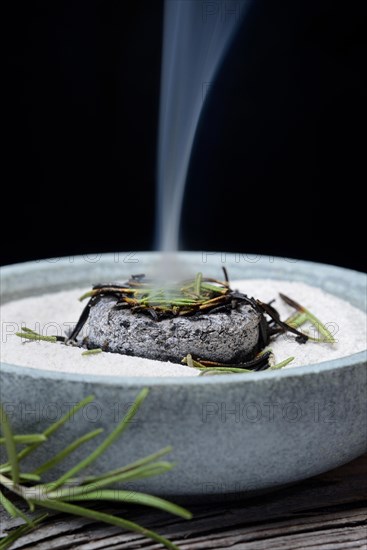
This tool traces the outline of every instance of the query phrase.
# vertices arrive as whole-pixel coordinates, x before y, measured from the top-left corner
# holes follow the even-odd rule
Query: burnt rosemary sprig
[[[142,276],[138,281],[134,278],[121,285],[117,283],[111,284],[97,284],[89,291],[83,294],[80,298],[81,302],[86,298],[92,298],[104,295],[112,295],[118,298],[119,302],[124,302],[131,307],[139,306],[141,309],[152,307],[158,312],[162,309],[166,314],[168,309],[172,309],[171,313],[176,315],[183,312],[187,309],[198,307],[205,305],[213,299],[218,299],[224,301],[224,296],[230,292],[228,283],[209,278],[204,278],[202,273],[197,273],[194,279],[180,284],[171,284],[166,287],[160,286],[158,282],[156,285],[151,281],[146,282]],[[176,311],[172,310],[176,307]]]
[[[93,396],[88,397],[75,406],[64,416],[40,434],[14,435],[8,417],[2,405],[0,411],[0,423],[3,436],[0,441],[6,447],[8,462],[0,465],[0,501],[9,515],[23,520],[24,524],[0,539],[0,550],[6,550],[19,538],[42,523],[49,515],[48,513],[34,516],[33,512],[38,508],[89,518],[135,532],[151,539],[172,550],[177,550],[177,546],[164,537],[131,521],[114,515],[101,512],[85,505],[92,501],[115,501],[149,506],[175,515],[187,519],[192,517],[190,512],[179,506],[160,498],[145,493],[110,489],[113,484],[160,475],[172,469],[173,464],[159,459],[173,449],[168,447],[116,470],[85,477],[76,477],[83,470],[89,466],[107,450],[126,429],[149,393],[149,389],[143,389],[138,395],[135,401],[119,424],[91,453],[53,482],[43,483],[41,477],[44,472],[48,471],[72,454],[72,452],[86,442],[102,434],[103,429],[96,429],[75,440],[60,452],[30,473],[23,472],[20,467],[20,461],[26,456],[42,445],[78,411],[85,405],[94,400]],[[27,503],[32,515],[24,513],[14,502],[14,497]],[[16,450],[18,445],[27,445],[20,451]]]
[[[215,312],[218,308],[223,306],[229,310],[233,307],[233,301],[234,297],[227,280],[221,281],[213,278],[205,277],[200,272],[193,279],[174,284],[163,285],[158,282],[146,279],[144,275],[132,276],[126,283],[97,283],[92,289],[81,296],[80,300],[89,299],[79,319],[72,332],[66,340],[66,344],[75,344],[78,336],[88,319],[90,311],[103,297],[110,296],[117,300],[113,309],[127,308],[133,313],[140,313],[151,316],[155,321],[178,316],[197,315],[202,313]],[[246,301],[246,297],[242,294],[236,302]]]
[[[238,364],[228,364],[199,359],[194,359],[190,353],[182,359],[182,363],[190,367],[195,368],[201,371],[200,376],[211,374],[220,374],[251,373],[260,371],[281,369],[293,361],[296,357],[289,357],[276,364],[271,364],[271,359],[273,355],[271,350],[263,350],[254,360]]]
[[[199,271],[193,279],[184,281],[178,284],[159,285],[159,282],[148,279],[143,275],[133,276],[125,283],[101,283],[94,285],[92,289],[81,296],[80,300],[90,298],[72,332],[66,340],[66,343],[76,345],[78,336],[89,316],[90,310],[103,298],[107,296],[114,298],[113,310],[128,309],[134,314],[136,313],[148,315],[156,321],[179,316],[198,316],[202,314],[229,313],[244,303],[250,306],[261,316],[260,327],[259,348],[267,346],[272,336],[288,331],[293,333],[299,343],[304,343],[311,338],[297,328],[304,323],[298,316],[292,316],[289,323],[282,321],[277,311],[271,304],[267,304],[230,288],[227,272],[224,268],[224,281],[206,277]]]
[[[183,358],[181,362],[187,366],[196,368],[203,371],[208,371],[208,370],[221,372],[221,371],[229,373],[246,373],[267,370],[270,366],[269,360],[271,355],[271,351],[266,351],[259,354],[253,359],[246,362],[232,364],[203,359],[194,359],[191,354],[189,354]]]
[[[227,366],[219,363],[211,362],[210,366],[208,365],[204,365],[201,361],[193,359],[192,355],[188,354],[187,356],[182,359],[182,363],[206,373],[215,371],[219,373],[221,372],[229,374],[230,373],[235,373],[254,372],[244,368],[240,368],[230,365]]]

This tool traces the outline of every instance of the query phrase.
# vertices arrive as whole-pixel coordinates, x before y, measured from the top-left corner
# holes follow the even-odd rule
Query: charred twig
[[[223,363],[212,361],[200,359],[197,360],[202,366],[210,368],[216,367],[225,368],[241,368],[249,370],[257,371],[264,370],[270,367],[269,360],[271,353],[269,350],[253,359],[245,362],[244,363],[230,364]]]
[[[89,316],[90,310],[101,298],[101,296],[94,296],[90,298],[90,299],[84,309],[78,321],[73,330],[65,342],[68,345],[75,343],[76,339],[83,328]]]
[[[286,323],[281,321],[278,313],[274,314],[274,308],[265,303],[260,301],[261,300],[256,300],[257,304],[263,311],[265,313],[278,325],[286,331],[292,332],[297,336],[296,339],[299,343],[306,343],[309,338],[308,336],[294,328],[294,327]]]

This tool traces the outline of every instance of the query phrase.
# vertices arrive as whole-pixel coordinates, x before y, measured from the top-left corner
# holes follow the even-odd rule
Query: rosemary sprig
[[[43,444],[79,410],[94,399],[91,395],[75,406],[63,417],[40,434],[14,435],[9,420],[3,407],[1,407],[1,423],[3,436],[2,440],[7,452],[8,462],[0,465],[0,486],[7,490],[10,494],[0,491],[0,501],[10,516],[22,519],[26,523],[0,540],[0,550],[8,548],[19,538],[39,525],[49,514],[43,514],[31,519],[12,502],[13,495],[19,497],[27,503],[31,511],[39,507],[88,518],[114,525],[140,534],[162,544],[168,549],[177,550],[176,546],[166,538],[131,521],[79,505],[78,502],[103,501],[113,501],[151,506],[186,519],[191,519],[191,513],[184,508],[157,497],[142,493],[123,490],[112,490],[110,486],[117,482],[124,482],[159,475],[171,469],[174,464],[156,460],[172,450],[168,447],[116,470],[79,479],[74,476],[88,466],[103,454],[125,430],[148,394],[148,389],[143,389],[139,394],[125,416],[112,432],[87,456],[53,482],[42,483],[40,476],[58,464],[84,443],[101,434],[103,430],[97,429],[78,438],[60,452],[34,470],[31,474],[20,471],[19,461]],[[17,453],[16,446],[22,444],[27,446]]]
[[[312,313],[303,306],[287,296],[281,293],[279,295],[284,302],[294,308],[301,316],[296,318],[297,322],[302,322],[309,321],[318,331],[324,338],[313,338],[309,337],[312,341],[321,342],[334,343],[336,342],[333,336],[322,322]]]
[[[32,332],[26,331],[22,331],[24,332],[18,332],[14,333],[19,337],[27,340],[40,341],[52,342],[53,343],[57,342],[57,337],[55,336],[44,336],[33,331]]]

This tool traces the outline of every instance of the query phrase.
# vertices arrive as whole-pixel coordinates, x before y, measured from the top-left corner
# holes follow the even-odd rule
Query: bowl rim
[[[64,372],[22,366],[4,362],[0,362],[0,374],[7,373],[17,376],[26,376],[37,379],[39,378],[60,381],[79,382],[110,386],[115,385],[142,388],[146,386],[170,386],[219,385],[255,383],[260,380],[267,381],[272,380],[295,379],[305,376],[312,376],[320,373],[329,372],[345,369],[367,363],[367,349],[344,357],[302,366],[271,371],[266,371],[241,374],[231,374],[227,375],[202,377],[198,376],[175,376],[141,377],[93,374],[89,373],[88,375],[80,373]],[[315,267],[337,271],[347,276],[362,278],[366,277],[365,285],[367,285],[367,275],[361,272],[342,267],[310,261],[298,260],[302,266],[311,268]],[[22,274],[24,270],[33,271],[40,268],[40,261],[30,261],[1,267],[0,278],[4,275]],[[147,251],[149,252],[138,252],[148,258],[156,258],[159,253]],[[114,255],[110,253],[100,254],[103,259],[107,261],[112,259]],[[181,251],[180,255],[198,255],[198,251]],[[77,264],[82,261],[83,255],[74,256],[73,263]],[[52,269],[55,263],[49,263],[48,268]],[[296,260],[288,258],[283,259],[292,262]],[[276,260],[282,259],[278,257],[272,257]],[[59,260],[67,260],[66,256]]]
[[[270,371],[266,371],[242,374],[231,374],[220,376],[210,376],[206,377],[194,376],[168,376],[150,377],[116,376],[96,374],[87,374],[55,371],[30,367],[24,367],[7,363],[0,363],[0,374],[6,373],[16,376],[47,379],[68,382],[78,382],[108,386],[118,386],[142,388],[148,386],[188,386],[222,384],[254,383],[261,381],[292,379],[307,376],[314,376],[321,373],[338,371],[367,363],[367,351],[362,351],[355,354],[332,360],[293,368]]]

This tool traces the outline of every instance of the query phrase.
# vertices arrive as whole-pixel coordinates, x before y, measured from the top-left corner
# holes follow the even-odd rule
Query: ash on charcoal
[[[249,304],[240,304],[230,312],[204,313],[197,316],[179,316],[156,321],[148,316],[133,312],[129,309],[113,309],[116,303],[116,298],[109,296],[104,296],[90,309],[89,323],[88,347],[101,347],[107,351],[165,361],[180,362],[184,356],[190,353],[203,359],[215,360],[220,362],[237,363],[251,358],[257,350],[259,337],[259,326],[261,315]]]

